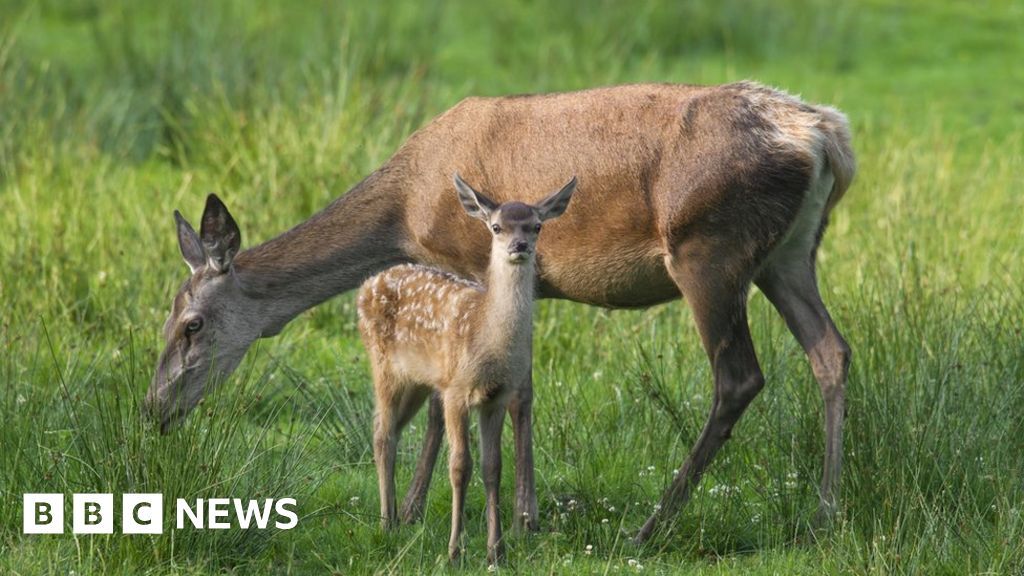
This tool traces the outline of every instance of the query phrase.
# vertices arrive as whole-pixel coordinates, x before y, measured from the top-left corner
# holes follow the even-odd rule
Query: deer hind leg
[[[456,561],[461,553],[460,539],[463,525],[463,517],[465,498],[472,470],[472,462],[469,450],[468,421],[468,407],[463,399],[447,397],[443,402],[444,419],[449,443],[449,472],[452,491],[451,530],[449,544],[449,560]]]
[[[440,394],[434,393],[430,398],[425,433],[419,458],[414,475],[401,508],[400,517],[402,522],[409,524],[419,521],[422,517],[428,492],[439,451],[442,439],[445,433],[443,408]]]
[[[398,424],[398,413],[401,402],[401,394],[394,390],[392,379],[386,375],[379,375],[375,382],[376,394],[376,408],[374,418],[373,451],[378,477],[381,526],[386,530],[393,527],[397,516],[395,498],[395,463],[398,439],[400,431]]]
[[[663,494],[659,505],[635,537],[635,543],[643,543],[652,534],[659,522],[676,514],[689,498],[710,461],[729,437],[734,426],[750,403],[763,387],[764,379],[756,358],[747,323],[746,300],[749,284],[745,267],[735,260],[729,252],[701,242],[692,242],[690,246],[681,246],[667,260],[668,270],[690,304],[697,327],[713,370],[714,386],[711,410],[703,430],[672,482]]]
[[[839,503],[839,483],[841,468],[845,389],[851,355],[851,350],[834,324],[820,296],[814,269],[814,249],[782,259],[775,259],[761,271],[755,282],[784,319],[792,333],[806,352],[823,397],[825,416],[825,452],[820,492],[820,503],[816,521],[819,526],[827,525],[834,519]]]

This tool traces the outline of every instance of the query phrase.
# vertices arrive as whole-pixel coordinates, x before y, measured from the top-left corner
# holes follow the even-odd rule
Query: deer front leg
[[[510,402],[509,409],[513,428],[515,451],[515,486],[516,498],[514,512],[514,529],[519,532],[526,530],[539,531],[539,521],[538,504],[536,492],[532,434],[532,410],[533,398],[532,375],[529,375]]]
[[[506,406],[500,404],[495,406],[483,406],[480,411],[480,428],[481,462],[486,495],[486,512],[488,535],[487,539],[488,547],[487,559],[490,566],[503,562],[504,549],[500,519],[499,497],[502,467],[501,446],[501,437]]]
[[[444,418],[441,396],[435,393],[430,396],[425,434],[420,455],[413,478],[401,508],[400,516],[402,523],[411,524],[421,520],[425,508],[425,504],[442,439],[445,433]]]
[[[449,544],[449,559],[454,562],[458,559],[461,553],[460,538],[462,532],[465,497],[472,470],[472,462],[468,444],[468,408],[462,399],[446,400],[443,408],[449,446],[449,471],[452,493],[451,530]]]

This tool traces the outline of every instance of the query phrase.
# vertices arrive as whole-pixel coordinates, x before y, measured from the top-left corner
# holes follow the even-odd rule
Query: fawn
[[[474,407],[479,409],[483,478],[486,491],[488,563],[500,562],[503,552],[498,499],[501,471],[500,439],[508,399],[518,386],[526,385],[530,377],[532,349],[532,312],[536,279],[535,248],[542,222],[564,213],[576,186],[576,178],[535,206],[516,201],[499,204],[469,186],[456,173],[454,181],[462,206],[468,214],[485,222],[492,233],[490,261],[483,285],[434,268],[417,265],[398,265],[365,281],[358,296],[359,326],[371,362],[376,400],[373,446],[378,475],[382,523],[386,529],[394,525],[397,516],[394,481],[397,444],[401,431],[432,392],[441,396],[450,451],[449,470],[453,494],[449,557],[454,561],[460,554],[459,542],[466,489],[473,469],[468,444],[468,412]]]

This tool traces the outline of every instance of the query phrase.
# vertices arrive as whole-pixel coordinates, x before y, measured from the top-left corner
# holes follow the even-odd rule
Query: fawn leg
[[[462,530],[465,496],[472,469],[472,463],[468,443],[468,408],[462,398],[446,398],[443,404],[445,423],[449,444],[449,471],[452,493],[451,531],[449,543],[449,560],[456,561],[461,553],[460,538]]]
[[[489,564],[498,564],[504,560],[504,547],[500,519],[499,497],[502,465],[501,448],[501,437],[505,413],[505,405],[500,404],[492,406],[485,406],[480,408],[480,436],[482,472],[486,493],[486,511],[488,534],[487,540],[488,546],[487,560]]]
[[[395,497],[395,462],[399,430],[397,414],[400,399],[388,389],[378,385],[377,390],[377,404],[374,419],[374,435],[373,442],[374,456],[378,477],[381,525],[385,529],[390,529],[394,524],[397,517]]]
[[[532,408],[533,400],[532,375],[530,375],[524,384],[520,386],[511,400],[508,407],[512,422],[515,448],[515,466],[516,496],[513,525],[516,531],[528,530],[533,531],[539,530],[539,516],[535,482],[535,475],[533,455],[532,424]]]

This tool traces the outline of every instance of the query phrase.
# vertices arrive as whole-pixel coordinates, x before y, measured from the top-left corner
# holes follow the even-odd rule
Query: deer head
[[[468,214],[485,222],[493,234],[491,264],[506,261],[513,264],[532,263],[538,236],[542,226],[542,222],[556,217],[565,212],[577,184],[575,176],[565,186],[536,205],[530,205],[520,202],[507,202],[500,205],[466,183],[459,175],[455,174],[454,179],[456,188],[463,207]]]
[[[257,304],[242,291],[232,262],[240,247],[241,239],[239,228],[225,206],[216,195],[209,194],[198,234],[178,211],[174,212],[180,251],[191,272],[174,299],[172,309],[163,329],[166,346],[159,358],[157,368],[145,400],[145,408],[159,422],[161,433],[166,433],[193,409],[206,391],[225,378],[237,367],[249,346],[260,336],[261,326]]]

